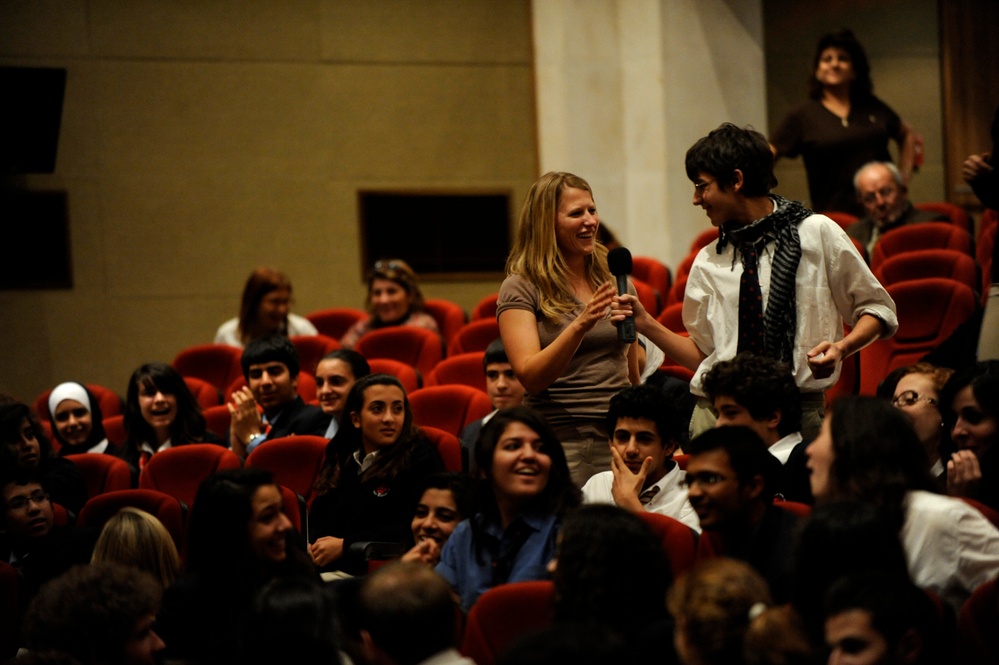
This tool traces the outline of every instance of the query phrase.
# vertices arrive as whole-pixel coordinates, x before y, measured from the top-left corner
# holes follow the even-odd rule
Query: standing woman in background
[[[769,139],[776,158],[803,156],[812,209],[818,212],[843,211],[858,215],[864,214],[857,202],[853,181],[854,175],[861,166],[872,161],[892,162],[888,149],[889,138],[897,143],[899,152],[898,167],[905,185],[909,184],[913,170],[918,138],[911,127],[893,110],[874,95],[867,56],[862,46],[850,30],[845,29],[822,36],[817,44],[809,86],[809,99],[786,115]]]
[[[400,259],[383,259],[376,261],[367,279],[368,289],[366,308],[369,316],[351,326],[340,341],[343,348],[353,349],[361,337],[372,330],[395,326],[411,326],[424,328],[439,334],[437,320],[424,309],[424,298],[418,283],[416,274],[408,264]]]
[[[214,343],[242,347],[252,340],[276,334],[288,336],[317,335],[318,331],[312,323],[303,317],[290,313],[290,305],[292,301],[292,284],[284,273],[269,267],[259,267],[252,272],[245,285],[241,302],[239,317],[228,320],[218,328]]]
[[[563,447],[574,484],[581,486],[593,474],[610,469],[611,457],[604,420],[611,395],[639,380],[637,345],[618,341],[616,326],[609,319],[609,308],[616,291],[606,260],[607,249],[596,240],[600,223],[590,187],[585,180],[569,173],[548,172],[531,187],[521,213],[516,239],[506,265],[507,276],[500,289],[496,313],[502,338],[510,363],[527,392],[524,403],[540,412],[554,430]]]

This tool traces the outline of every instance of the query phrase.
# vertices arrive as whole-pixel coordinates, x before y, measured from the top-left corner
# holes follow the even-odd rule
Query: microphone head
[[[607,256],[608,266],[611,273],[616,276],[621,275],[627,275],[631,274],[633,268],[633,264],[631,252],[627,248],[619,246],[609,251]]]

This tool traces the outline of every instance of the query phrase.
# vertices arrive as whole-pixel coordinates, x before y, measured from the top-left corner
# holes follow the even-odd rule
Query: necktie
[[[765,347],[762,296],[757,267],[757,250],[755,245],[747,243],[739,247],[742,255],[743,271],[740,282],[739,314],[738,321],[738,340],[737,353],[747,351],[757,355],[764,355]]]
[[[640,503],[644,506],[651,502],[654,497],[658,494],[660,488],[657,486],[652,486],[652,487],[640,493],[639,498]]]

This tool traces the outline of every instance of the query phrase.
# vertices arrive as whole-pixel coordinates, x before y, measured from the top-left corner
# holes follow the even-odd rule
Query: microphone
[[[627,277],[632,271],[633,267],[632,256],[629,250],[624,247],[617,247],[609,251],[607,258],[610,271],[617,279],[617,289],[620,295],[628,293]],[[628,316],[618,324],[618,338],[620,342],[630,343],[636,341],[636,330],[633,316]]]

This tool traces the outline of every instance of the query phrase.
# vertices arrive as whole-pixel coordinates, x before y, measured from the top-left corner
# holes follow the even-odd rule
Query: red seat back
[[[205,380],[189,376],[184,378],[185,383],[202,410],[213,406],[217,406],[222,403],[222,391]]]
[[[508,649],[516,641],[527,634],[542,631],[554,623],[554,585],[549,581],[527,581],[509,583],[494,587],[482,594],[468,614],[461,647],[461,654],[473,660],[478,665],[492,665],[498,656]]]
[[[901,253],[887,258],[873,271],[875,276],[885,286],[908,280],[935,277],[949,278],[965,284],[977,292],[981,286],[978,267],[974,258],[963,252],[944,249],[926,249]]]
[[[231,419],[231,415],[226,404],[223,404],[218,406],[207,408],[202,412],[206,420],[206,426],[207,430],[224,439],[228,436]]]
[[[128,437],[127,432],[124,426],[124,418],[122,414],[102,419],[102,421],[105,430],[105,434],[109,442],[116,446],[120,446],[124,444]]]
[[[216,444],[193,443],[177,446],[158,452],[144,465],[139,477],[139,488],[154,490],[173,496],[185,504],[188,508],[192,507],[200,484],[208,477],[221,470],[241,467],[239,458],[227,448]]]
[[[124,506],[131,506],[152,514],[159,519],[170,534],[179,552],[183,552],[184,528],[184,510],[179,500],[164,493],[146,489],[130,489],[103,493],[88,500],[80,512],[77,522],[80,525],[99,529]]]
[[[289,488],[310,503],[313,496],[313,487],[318,473],[325,460],[326,449],[328,442],[324,437],[312,435],[293,435],[266,441],[253,450],[243,463],[245,467],[266,469],[274,475],[275,482]]]
[[[476,351],[485,351],[489,344],[500,337],[498,321],[494,317],[475,320],[465,325],[455,334],[448,347],[448,357]]]
[[[289,338],[296,349],[299,361],[300,368],[313,375],[320,359],[328,353],[341,347],[338,339],[324,335],[313,335],[293,336]]]
[[[672,572],[675,578],[690,569],[694,563],[698,536],[696,532],[685,524],[671,517],[656,513],[642,512],[638,514],[646,523],[660,541],[669,561]]]
[[[914,363],[944,340],[977,309],[979,303],[970,287],[955,281],[941,278],[929,278],[902,282],[886,287],[889,294],[895,301],[900,328],[892,338],[877,341],[861,350],[859,361],[860,375],[859,394],[874,395],[878,384],[893,369]]]
[[[498,297],[498,293],[493,293],[484,297],[477,303],[472,312],[470,318],[471,321],[488,318],[495,319]]]
[[[485,351],[474,351],[474,352],[451,355],[440,362],[429,375],[426,382],[426,386],[453,384],[463,384],[486,393],[486,381],[483,363]]]
[[[905,225],[889,231],[879,238],[870,257],[870,264],[873,271],[886,259],[901,253],[922,249],[951,249],[972,255],[972,243],[970,234],[959,227],[946,222],[927,222]]]
[[[413,326],[395,326],[370,331],[360,338],[355,349],[369,360],[373,358],[386,358],[406,363],[414,367],[425,376],[429,374],[432,369],[443,357],[443,349],[441,337],[433,331]]]
[[[451,301],[443,299],[427,299],[424,303],[424,308],[437,322],[441,338],[445,347],[449,344],[451,340],[460,328],[466,324],[468,320],[467,314],[461,306]]]
[[[382,373],[391,375],[397,378],[402,384],[408,396],[408,394],[422,387],[423,383],[423,378],[416,368],[403,362],[386,358],[368,358],[369,367],[372,373]]]
[[[455,436],[443,430],[433,427],[424,425],[419,427],[428,441],[434,445],[441,457],[446,471],[453,472],[459,472],[463,471],[461,444],[460,440]]]
[[[669,268],[663,263],[655,258],[644,256],[633,256],[632,277],[648,284],[659,294],[660,302],[664,302],[671,286],[672,278]]]
[[[172,366],[183,376],[190,376],[204,380],[223,391],[238,377],[242,376],[240,360],[243,351],[239,348],[221,344],[207,344],[188,347],[180,351],[172,361]]]
[[[943,201],[936,201],[932,202],[914,203],[914,207],[923,211],[932,212],[944,215],[949,219],[951,223],[961,228],[970,233],[973,231],[970,214],[959,205]]]
[[[336,307],[316,311],[305,316],[316,328],[321,334],[339,341],[351,326],[358,322],[367,318],[368,314],[364,310],[351,307]]]
[[[658,315],[662,308],[660,295],[652,286],[636,278],[632,278],[631,281],[635,288],[637,296],[645,309],[654,317]]]
[[[448,384],[450,385],[429,386],[413,392],[409,397],[414,423],[420,426],[429,426],[444,430],[459,438],[462,430],[470,423],[483,417],[492,411],[492,404],[488,396],[482,391],[460,384]]]
[[[124,460],[108,454],[84,453],[82,454],[66,455],[65,458],[71,461],[81,472],[86,484],[89,498],[111,491],[132,489],[132,480],[130,467]]]

